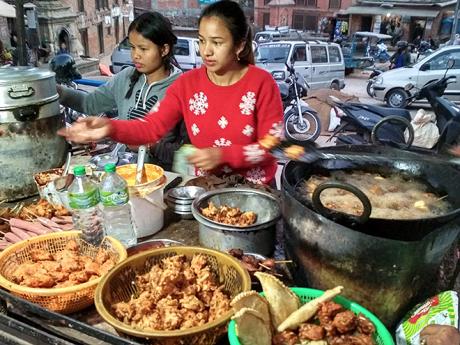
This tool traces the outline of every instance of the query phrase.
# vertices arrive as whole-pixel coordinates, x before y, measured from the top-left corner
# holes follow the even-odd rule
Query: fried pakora
[[[212,203],[214,202],[209,202],[208,207],[201,209],[202,215],[211,220],[219,223],[238,226],[242,227],[246,227],[252,225],[256,222],[257,218],[256,212],[250,211],[243,212],[238,207],[231,207],[226,205],[222,205],[217,207]]]

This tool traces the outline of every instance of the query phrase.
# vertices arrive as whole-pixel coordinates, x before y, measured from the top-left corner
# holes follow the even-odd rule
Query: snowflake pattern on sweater
[[[277,167],[276,162],[272,155],[259,145],[258,141],[269,133],[278,137],[282,134],[282,105],[278,87],[269,73],[251,64],[241,79],[230,86],[219,86],[212,83],[209,78],[205,66],[185,73],[174,83],[169,88],[157,111],[146,117],[146,124],[136,120],[134,124],[114,121],[112,138],[128,144],[136,145],[155,142],[183,117],[192,144],[198,148],[220,147],[221,151],[221,166],[210,172],[195,169],[197,175],[210,173],[221,174],[231,172],[241,174],[254,183],[269,183],[274,177]]]

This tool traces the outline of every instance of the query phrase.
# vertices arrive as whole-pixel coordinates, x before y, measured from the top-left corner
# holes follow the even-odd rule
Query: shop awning
[[[339,12],[343,14],[349,14],[372,15],[386,15],[389,13],[392,15],[406,16],[417,17],[428,17],[432,18],[436,17],[439,13],[439,9],[422,9],[402,7],[390,7],[368,6],[364,6],[354,5],[356,6],[351,6],[344,10]]]
[[[3,17],[15,18],[16,16],[16,12],[15,7],[5,2],[0,0],[0,16]]]

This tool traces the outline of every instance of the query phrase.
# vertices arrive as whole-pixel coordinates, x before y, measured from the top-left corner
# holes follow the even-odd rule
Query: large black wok
[[[413,305],[436,293],[433,283],[442,258],[458,237],[460,227],[458,222],[460,199],[459,183],[460,173],[455,166],[433,158],[421,159],[420,155],[384,147],[355,146],[342,148],[328,148],[320,150],[328,153],[359,154],[363,157],[387,157],[375,163],[360,163],[334,159],[319,161],[313,164],[289,162],[283,171],[282,200],[286,256],[295,262],[291,267],[293,276],[298,286],[307,286],[324,290],[339,285],[344,285],[344,295],[364,306],[373,312],[389,327],[393,327]],[[315,173],[328,172],[337,169],[357,169],[380,173],[395,172],[422,179],[441,195],[448,194],[448,200],[453,206],[453,211],[440,217],[420,220],[407,220],[369,219],[367,223],[349,222],[345,219],[334,220],[315,211],[310,203],[297,192],[296,187],[299,182]]]
[[[319,160],[310,164],[290,161],[285,168],[283,178],[283,187],[301,203],[332,220],[360,232],[376,236],[405,241],[415,241],[421,239],[430,232],[439,227],[456,219],[460,216],[460,170],[453,164],[441,159],[431,156],[426,156],[387,147],[364,146],[348,146],[337,148],[324,148],[319,150],[327,153],[348,154],[355,154],[360,156],[356,161],[340,159]],[[313,202],[300,192],[298,186],[314,174],[327,175],[334,170],[349,171],[357,170],[385,175],[396,174],[420,180],[431,187],[431,191],[447,200],[452,207],[448,213],[435,217],[419,219],[391,219],[369,218],[370,210],[365,195],[363,200],[365,214],[360,217],[355,217],[336,212],[332,212],[319,204],[319,189],[313,196]],[[354,193],[361,199],[358,188]],[[331,186],[324,187],[335,187],[335,183],[331,183]],[[369,158],[367,163],[365,157]]]

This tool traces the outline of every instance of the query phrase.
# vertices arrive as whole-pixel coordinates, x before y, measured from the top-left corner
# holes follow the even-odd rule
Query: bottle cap
[[[104,171],[107,172],[115,172],[116,170],[116,165],[112,163],[111,163],[104,165]]]
[[[85,166],[75,166],[74,169],[74,175],[77,176],[82,176],[86,174],[86,171]]]

